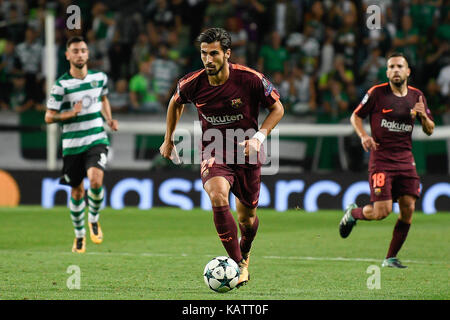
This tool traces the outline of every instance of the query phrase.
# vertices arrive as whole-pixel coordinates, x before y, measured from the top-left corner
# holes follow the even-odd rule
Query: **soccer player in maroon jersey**
[[[202,129],[202,154],[201,177],[204,189],[209,196],[212,206],[214,223],[220,239],[229,256],[239,264],[240,272],[238,287],[247,283],[249,279],[248,267],[251,246],[259,225],[259,221],[256,212],[260,189],[261,161],[250,161],[252,156],[258,157],[262,143],[283,116],[284,110],[277,91],[269,81],[260,73],[247,67],[229,62],[231,51],[231,38],[226,30],[219,28],[209,28],[198,36],[197,41],[200,45],[200,53],[204,68],[188,74],[179,80],[176,92],[169,102],[166,121],[167,127],[164,141],[160,148],[161,156],[172,160],[177,157],[173,137],[176,125],[181,116],[185,103],[191,102],[196,105]],[[229,205],[229,194],[230,190],[235,196],[241,240],[238,239],[238,229]],[[237,142],[230,132],[253,130],[252,136]],[[260,107],[267,108],[269,112],[258,131],[258,116]],[[214,140],[206,138],[211,132],[216,133]],[[210,148],[213,144],[223,146],[223,148]],[[245,161],[235,161],[240,155]],[[217,138],[216,132],[220,132],[220,138]]]
[[[371,193],[370,201],[374,204],[368,204],[361,208],[353,204],[348,207],[339,225],[340,237],[347,238],[357,220],[380,220],[386,218],[392,210],[393,201],[398,201],[400,211],[388,252],[381,266],[405,268],[397,258],[397,254],[405,241],[411,224],[416,200],[420,194],[420,180],[417,174],[412,151],[412,143],[411,134],[417,117],[425,134],[432,135],[434,128],[434,122],[423,93],[419,90],[407,84],[407,80],[411,72],[406,59],[401,53],[394,53],[387,59],[387,76],[390,81],[370,88],[365,96],[353,113],[350,120],[356,132],[360,136],[362,146],[366,152],[370,150],[369,171],[369,181]],[[369,116],[372,137],[364,129],[362,120]]]

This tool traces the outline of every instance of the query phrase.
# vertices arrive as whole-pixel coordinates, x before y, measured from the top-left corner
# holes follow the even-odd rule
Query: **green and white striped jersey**
[[[104,121],[101,112],[102,106],[101,97],[108,94],[107,81],[107,75],[100,71],[89,70],[88,73],[84,79],[78,79],[73,77],[67,72],[58,79],[56,81],[51,91],[50,97],[47,103],[47,108],[61,112],[72,109],[76,102],[82,101],[82,110],[77,116],[66,121],[62,122],[62,138],[63,156],[81,153],[98,144],[104,144],[109,145],[109,141],[106,133],[103,127]]]

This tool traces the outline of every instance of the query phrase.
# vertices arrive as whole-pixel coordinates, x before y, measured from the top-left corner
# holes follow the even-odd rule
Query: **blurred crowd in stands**
[[[45,14],[48,9],[56,15],[55,34],[56,49],[53,55],[56,62],[57,78],[68,71],[69,65],[65,58],[65,42],[72,35],[82,35],[87,41],[90,53],[89,68],[103,71],[108,74],[110,91],[109,98],[114,112],[129,113],[163,114],[179,78],[188,72],[203,68],[195,38],[206,27],[221,27],[227,29],[232,38],[231,62],[247,65],[265,74],[279,91],[288,114],[316,122],[338,122],[350,114],[371,86],[386,81],[386,56],[393,51],[403,52],[408,58],[411,71],[410,84],[422,90],[439,125],[442,114],[450,113],[450,0],[323,0],[142,0],[130,1],[118,0],[100,1],[0,0],[0,110],[13,110],[20,112],[31,109],[45,110],[46,90],[45,86],[46,64],[51,60],[45,54]],[[66,23],[68,18],[67,7],[76,4],[81,10],[81,29],[68,30]],[[373,12],[379,12],[380,29],[367,21]],[[366,10],[369,5],[376,5],[377,11]]]

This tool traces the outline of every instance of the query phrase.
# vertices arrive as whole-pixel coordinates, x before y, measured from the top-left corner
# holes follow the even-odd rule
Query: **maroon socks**
[[[397,222],[395,226],[393,231],[393,235],[388,252],[386,258],[396,257],[406,238],[408,234],[408,232],[410,228],[410,224],[408,224],[400,220],[397,220]]]
[[[351,213],[352,217],[358,220],[367,220],[363,214],[363,208],[358,208],[360,207],[353,209],[352,209]]]
[[[213,207],[214,219],[214,223],[220,239],[229,257],[233,259],[237,264],[242,260],[242,256],[241,251],[239,246],[238,235],[237,227],[236,222],[230,210],[229,204],[225,206]]]
[[[404,222],[398,219],[393,231],[393,235],[386,258],[396,257],[398,253],[406,239],[410,228],[410,224]],[[356,208],[351,211],[352,217],[358,220],[367,220],[363,214],[363,208]]]
[[[251,227],[247,228],[244,224],[239,223],[239,227],[241,232],[241,236],[240,247],[242,252],[249,252],[251,248],[252,243],[256,235],[258,228],[259,224],[259,220],[257,216],[256,216],[254,221]]]

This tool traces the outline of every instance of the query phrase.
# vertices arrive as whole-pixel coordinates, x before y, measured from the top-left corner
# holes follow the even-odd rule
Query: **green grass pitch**
[[[337,226],[342,215],[342,211],[324,211],[309,213],[299,210],[281,212],[265,209],[259,209],[260,227],[253,246],[250,268],[251,280],[248,285],[224,294],[215,293],[204,285],[202,274],[205,264],[213,257],[226,254],[215,231],[211,212],[199,210],[185,211],[173,208],[156,208],[146,211],[130,208],[122,210],[104,209],[100,217],[105,239],[101,245],[95,245],[88,239],[86,254],[72,254],[73,231],[68,209],[61,207],[47,210],[36,206],[21,206],[17,208],[0,208],[0,299],[120,299],[207,300],[224,299],[230,300],[377,299],[450,299],[448,278],[450,262],[450,212],[427,216],[416,212],[408,238],[399,255],[400,260],[407,265],[407,269],[380,268],[380,289],[368,289],[367,281],[374,273],[366,273],[370,265],[379,266],[387,251],[397,215],[392,214],[386,220],[375,222],[359,222],[348,239],[340,239]],[[74,265],[80,268],[80,289],[68,289],[67,282],[72,273],[67,272],[69,267]]]

